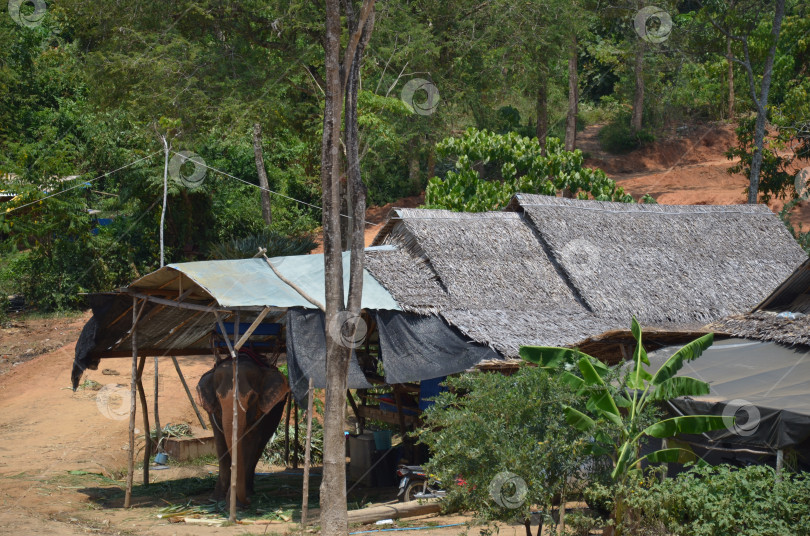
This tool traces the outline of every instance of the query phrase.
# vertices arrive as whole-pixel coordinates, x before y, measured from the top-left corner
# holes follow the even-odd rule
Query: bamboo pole
[[[238,398],[239,394],[238,387],[238,356],[236,353],[237,349],[232,349],[232,369],[233,397],[232,408],[233,416],[231,450],[230,508],[229,522],[236,523],[237,498],[236,493],[237,493],[238,469],[237,463],[238,453]],[[239,313],[237,313],[234,325],[234,341],[237,340],[240,324]],[[224,337],[227,341],[227,333],[223,332]]]
[[[134,437],[136,402],[136,389],[137,359],[138,355],[137,348],[137,332],[136,328],[137,314],[137,298],[133,296],[133,304],[132,308],[133,312],[132,341],[131,339],[132,353],[131,380],[130,385],[130,409],[129,422],[128,445],[128,465],[127,480],[124,504],[125,509],[131,507],[131,498],[134,474]]]
[[[158,356],[154,356],[154,416],[156,431],[157,452],[161,452],[162,450],[161,442],[162,438],[162,430],[159,417],[159,404],[158,400],[159,390],[159,379]]]
[[[297,457],[299,450],[299,434],[298,411],[298,403],[294,400],[293,407],[294,429],[293,452],[293,469],[298,469],[298,462]]]
[[[311,376],[309,379],[307,408],[307,428],[304,465],[303,484],[302,515],[301,513],[301,531],[305,529],[307,522],[309,491],[309,477],[310,471],[311,449],[312,418],[313,410],[314,384],[313,379]]]
[[[289,431],[290,421],[292,406],[292,394],[288,393],[287,397],[286,412],[285,427],[284,431],[285,435],[284,442],[285,453],[284,457],[285,461],[285,467],[290,467],[290,452]]]
[[[147,406],[146,397],[142,379],[146,356],[141,356],[138,367],[136,380],[140,402],[142,407],[143,419],[145,434],[144,456],[143,479],[144,485],[148,487],[149,481],[149,463],[151,455],[151,438],[149,420],[149,414]]]
[[[204,430],[208,429],[187,384],[176,357],[175,356],[171,356],[175,369],[177,372],[183,387],[191,403],[193,409],[198,418],[199,421]]]

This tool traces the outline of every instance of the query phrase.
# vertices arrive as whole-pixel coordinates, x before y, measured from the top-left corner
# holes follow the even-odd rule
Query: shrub
[[[581,475],[587,438],[566,424],[562,410],[564,404],[578,404],[579,400],[573,391],[540,368],[524,366],[511,376],[479,372],[448,379],[449,392],[442,393],[424,415],[424,428],[418,432],[419,441],[429,446],[432,457],[426,469],[444,484],[448,492],[443,502],[446,508],[472,510],[485,520],[515,520],[523,523],[529,518],[531,505],[538,505],[549,520],[551,499],[565,490],[567,480]],[[463,484],[457,483],[457,478],[463,479]]]
[[[629,528],[638,532],[655,528],[669,534],[704,536],[773,536],[810,534],[810,478],[807,473],[777,475],[772,468],[765,466],[751,466],[739,469],[724,465],[712,467],[696,467],[675,477],[663,480],[648,478],[638,485],[630,487],[626,496],[627,505],[636,511]]]
[[[635,131],[631,128],[629,117],[623,113],[600,130],[598,136],[601,146],[605,151],[616,154],[620,154],[629,152],[655,140],[654,135],[645,130]]]

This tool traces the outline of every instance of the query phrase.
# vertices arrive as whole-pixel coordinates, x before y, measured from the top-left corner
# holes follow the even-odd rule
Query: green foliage
[[[560,373],[562,381],[588,395],[587,414],[574,407],[564,406],[567,423],[581,431],[595,434],[594,453],[610,453],[615,464],[611,477],[617,482],[625,482],[629,474],[640,466],[639,451],[643,437],[668,438],[683,433],[696,434],[726,427],[722,417],[700,416],[682,416],[642,425],[642,416],[650,403],[682,396],[696,396],[708,394],[709,386],[704,382],[686,377],[674,377],[684,364],[699,357],[713,343],[713,334],[707,334],[687,344],[676,352],[653,374],[645,370],[650,363],[643,345],[641,327],[633,317],[631,329],[637,344],[633,356],[633,368],[625,373],[618,388],[604,380],[611,370],[595,358],[574,349],[546,347],[522,347],[519,352],[524,359],[546,368],[555,368],[563,364],[576,365],[580,375],[564,370]],[[598,421],[606,421],[618,427],[621,433],[619,442],[612,444],[597,428]],[[674,456],[677,462],[681,455],[680,448],[646,455],[648,459]],[[619,411],[619,407],[628,408],[626,412]]]
[[[285,449],[284,444],[284,425],[282,421],[274,435],[266,446],[262,455],[262,460],[272,465],[283,466],[287,463],[284,458]],[[291,423],[288,430],[290,462],[292,464],[293,456],[297,453],[297,462],[300,467],[304,462],[306,443],[306,426],[299,430],[297,451],[294,445],[295,437],[294,427]],[[317,419],[313,419],[312,424],[311,447],[311,462],[316,464],[321,462],[323,458],[323,426]],[[299,409],[299,427],[304,418],[304,411]]]
[[[259,248],[265,248],[267,257],[299,255],[307,254],[318,245],[307,236],[301,237],[288,237],[274,231],[266,230],[260,233],[243,238],[212,245],[208,255],[210,259],[237,259],[250,258],[256,255]]]
[[[567,425],[561,412],[565,404],[577,405],[580,401],[569,388],[541,369],[534,367],[522,367],[513,375],[470,373],[446,380],[450,390],[438,396],[435,404],[424,413],[425,425],[418,434],[419,440],[430,448],[431,454],[428,471],[443,482],[448,494],[443,502],[448,509],[458,508],[475,511],[484,520],[526,520],[533,504],[539,506],[545,516],[549,516],[552,497],[562,492],[568,478],[580,475],[585,460],[586,438]],[[508,472],[520,478],[510,483],[503,483],[503,476]],[[516,498],[512,501],[497,501],[498,494]],[[518,486],[525,483],[525,496],[520,495]],[[463,478],[465,485],[455,485],[456,478]]]
[[[642,533],[646,530],[655,530],[659,533],[700,536],[757,536],[810,535],[810,479],[807,473],[793,474],[784,472],[777,477],[774,470],[767,466],[753,466],[738,468],[721,465],[713,467],[695,467],[675,477],[662,480],[656,477],[645,479],[638,485],[630,485],[625,492],[627,506],[635,511],[632,521],[625,523],[632,533]]]
[[[544,152],[536,138],[530,139],[511,132],[502,135],[470,128],[461,138],[447,137],[437,145],[438,155],[456,159],[455,171],[448,171],[445,180],[437,177],[430,179],[427,187],[425,205],[430,208],[442,208],[457,211],[479,212],[503,208],[515,193],[533,193],[553,196],[565,188],[579,197],[591,196],[595,199],[630,202],[635,200],[601,170],[584,167],[584,159],[581,151],[565,151],[561,142],[555,138],[549,138]]]
[[[601,147],[608,152],[616,154],[620,154],[629,152],[655,140],[655,137],[648,130],[634,131],[630,126],[629,116],[622,114],[602,128],[599,132],[598,136]]]
[[[653,374],[645,368],[651,364],[643,345],[641,327],[633,317],[631,329],[636,342],[632,365],[623,375],[620,382],[609,382],[610,369],[595,358],[575,349],[546,347],[521,347],[520,352],[521,358],[547,369],[558,369],[560,380],[588,397],[585,411],[568,405],[562,405],[567,424],[583,433],[592,434],[595,442],[589,448],[594,455],[609,455],[614,465],[611,478],[619,487],[614,506],[614,518],[623,520],[627,510],[620,490],[631,477],[636,478],[641,472],[641,462],[679,462],[698,461],[693,452],[685,447],[678,447],[662,449],[640,457],[641,444],[647,437],[670,438],[680,434],[699,434],[727,427],[721,416],[679,416],[650,423],[647,418],[648,410],[657,402],[681,396],[699,396],[709,393],[709,385],[696,379],[674,376],[686,363],[697,358],[713,343],[713,334],[707,334],[687,344],[677,351]],[[574,366],[578,369],[578,375],[571,372]]]
[[[794,176],[786,170],[793,159],[789,156],[779,155],[778,148],[773,146],[773,141],[766,140],[762,153],[762,162],[760,174],[759,195],[762,202],[767,203],[773,198],[784,199],[794,185]],[[740,158],[728,169],[728,173],[743,173],[747,178],[750,174],[751,164],[755,149],[754,139],[755,117],[741,120],[735,131],[737,135],[737,145],[729,149],[726,153],[728,159]]]

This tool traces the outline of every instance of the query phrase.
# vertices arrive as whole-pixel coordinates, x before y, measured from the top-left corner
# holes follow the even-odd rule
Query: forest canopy
[[[171,154],[164,241],[166,262],[222,257],[222,251],[240,251],[233,243],[271,236],[275,244],[292,237],[304,252],[319,225],[321,143],[324,94],[324,13],[317,3],[297,1],[125,0],[117,3],[41,0],[11,3],[0,15],[0,193],[5,196],[0,215],[0,297],[19,293],[43,311],[81,306],[79,293],[114,288],[160,266],[159,239],[165,160],[163,139]],[[424,191],[429,183],[447,199],[429,195],[431,206],[478,210],[503,206],[505,180],[529,182],[541,193],[631,201],[602,171],[582,168],[583,153],[576,151],[576,132],[590,124],[604,124],[602,143],[607,150],[622,152],[653,140],[664,128],[690,121],[739,121],[741,172],[755,168],[757,113],[764,109],[770,138],[763,152],[761,187],[754,195],[797,196],[785,158],[800,158],[810,147],[810,92],[810,7],[797,0],[766,2],[717,0],[640,3],[543,0],[377,1],[374,30],[365,52],[358,101],[361,171],[370,205],[380,205]],[[451,199],[453,177],[470,182],[471,192],[493,190],[494,206]],[[560,158],[568,175],[541,176],[536,169],[512,170],[502,162],[525,162],[528,153],[536,164]],[[256,141],[263,154],[272,218],[262,212]],[[464,143],[472,131],[489,146],[480,160],[469,160]],[[769,89],[764,108],[760,98],[766,77]]]

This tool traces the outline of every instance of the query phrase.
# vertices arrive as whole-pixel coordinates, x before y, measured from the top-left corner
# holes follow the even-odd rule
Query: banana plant
[[[615,483],[624,484],[630,472],[646,460],[650,462],[677,462],[698,461],[693,452],[686,447],[666,448],[638,457],[642,439],[646,437],[669,439],[679,434],[699,434],[727,427],[722,417],[703,415],[671,417],[643,427],[641,418],[647,405],[683,396],[698,396],[708,394],[710,390],[709,384],[693,378],[675,375],[686,363],[698,358],[713,342],[713,334],[709,333],[685,345],[676,352],[653,374],[646,369],[651,364],[642,343],[642,330],[637,320],[633,317],[631,330],[636,342],[633,358],[633,368],[626,373],[621,389],[604,380],[611,369],[595,358],[576,349],[552,347],[535,347],[525,346],[520,349],[520,355],[525,360],[546,368],[558,370],[564,364],[561,380],[587,395],[586,413],[569,406],[564,407],[565,416],[568,423],[583,432],[591,434],[594,438],[593,454],[610,454],[615,464],[611,476]],[[599,421],[608,421],[620,430],[618,441],[599,428]],[[612,443],[611,447],[606,449],[598,446]],[[571,372],[575,366],[582,376]]]

